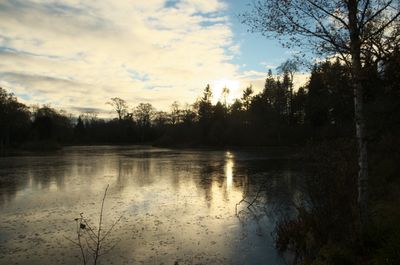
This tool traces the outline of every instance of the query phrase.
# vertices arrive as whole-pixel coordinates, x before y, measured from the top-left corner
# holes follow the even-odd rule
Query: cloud
[[[171,102],[177,99],[182,102],[193,102],[201,93],[206,84],[221,78],[240,79],[239,68],[230,61],[240,48],[233,40],[233,35],[229,20],[225,13],[226,3],[216,0],[183,0],[177,1],[155,0],[138,1],[120,0],[85,1],[81,0],[2,0],[0,4],[0,85],[10,88],[17,94],[26,95],[26,103],[49,103],[76,112],[83,109],[107,109],[105,102],[112,97],[122,97],[133,106],[142,101],[150,102],[160,109],[167,109]]]
[[[244,78],[255,78],[253,79],[264,78],[264,80],[267,75],[267,72],[258,71],[254,70],[250,70],[248,71],[244,71],[241,77]]]
[[[275,69],[280,65],[278,64],[274,64],[267,62],[262,62],[260,63],[264,68],[269,70],[269,69],[273,70],[271,69]]]
[[[223,2],[216,0],[205,0],[207,1],[201,0],[180,0],[178,6],[181,9],[186,9],[192,11],[190,12],[195,12],[208,13],[217,12],[226,8],[226,6]]]

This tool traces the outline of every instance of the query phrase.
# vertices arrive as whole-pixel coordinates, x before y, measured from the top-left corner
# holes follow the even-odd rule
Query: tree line
[[[49,106],[25,106],[12,94],[0,88],[0,143],[2,148],[20,146],[30,142],[52,142],[60,144],[143,143],[151,143],[160,145],[205,146],[243,146],[300,145],[310,141],[320,141],[344,137],[353,137],[354,125],[353,97],[349,67],[338,60],[329,60],[315,65],[312,70],[308,82],[296,90],[293,77],[297,70],[295,61],[288,60],[281,65],[279,75],[273,75],[271,70],[268,72],[263,89],[257,94],[251,86],[244,89],[241,98],[236,99],[232,104],[227,104],[226,97],[230,90],[226,88],[217,103],[212,103],[212,88],[208,85],[204,88],[202,96],[192,104],[183,106],[173,101],[169,111],[158,111],[149,103],[141,103],[132,109],[125,100],[115,97],[106,102],[115,112],[115,119],[99,119],[95,113],[85,113],[77,117]],[[370,137],[374,137],[384,128],[398,121],[393,117],[398,117],[398,91],[399,53],[395,51],[385,64],[369,69],[365,99],[369,117]]]

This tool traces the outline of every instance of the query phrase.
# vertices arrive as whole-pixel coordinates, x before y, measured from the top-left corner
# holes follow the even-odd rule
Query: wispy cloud
[[[183,0],[177,1],[155,0],[138,1],[120,0],[85,1],[79,0],[2,0],[0,4],[0,85],[12,88],[16,94],[29,95],[25,101],[29,103],[48,103],[71,110],[108,108],[104,103],[111,97],[122,97],[132,104],[146,100],[161,108],[167,109],[171,102],[178,99],[182,102],[191,102],[199,95],[206,84],[221,78],[240,78],[238,67],[230,61],[241,48],[233,42],[233,35],[228,18],[225,13],[226,4],[218,0]]]

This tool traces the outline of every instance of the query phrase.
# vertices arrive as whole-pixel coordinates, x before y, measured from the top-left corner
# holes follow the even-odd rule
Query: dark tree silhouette
[[[294,77],[295,73],[299,71],[299,64],[296,60],[292,59],[291,59],[284,61],[278,68],[279,72],[284,74],[284,78],[286,78],[286,84],[289,88],[288,107],[288,118],[290,123],[292,123],[294,118],[293,104],[294,86]]]
[[[4,89],[0,87],[0,151],[6,147],[10,145],[11,142],[18,141],[23,141],[26,136],[25,135],[30,123],[30,113],[28,107],[23,104],[18,102],[17,98],[11,93],[7,93]]]
[[[45,105],[43,106],[34,108],[33,113],[33,118],[32,127],[34,138],[33,140],[37,140],[41,141],[48,140],[58,142],[67,142],[71,140],[73,128],[72,122],[70,118],[66,114],[64,111],[59,111],[49,106]]]
[[[170,119],[171,124],[174,125],[180,122],[181,120],[181,116],[182,112],[179,107],[180,107],[178,102],[176,101],[174,101],[171,106]]]
[[[248,86],[243,92],[242,99],[241,97],[242,104],[245,110],[247,111],[249,108],[251,104],[252,96],[254,91],[253,90],[252,85]]]
[[[128,111],[128,106],[125,100],[122,99],[117,97],[113,97],[115,98],[111,98],[109,102],[106,103],[110,105],[111,105],[118,116],[118,118],[120,121],[127,115]]]
[[[358,201],[362,226],[368,223],[368,171],[366,123],[364,113],[364,84],[366,77],[363,73],[366,66],[372,63],[377,64],[389,53],[394,51],[399,45],[400,37],[399,31],[400,11],[398,0],[336,0],[332,1],[318,0],[267,0],[254,2],[253,11],[243,14],[243,22],[250,26],[253,31],[260,32],[266,36],[281,39],[286,47],[293,47],[302,44],[304,48],[311,49],[318,54],[339,56],[351,68],[352,84],[354,95],[356,136],[358,141],[358,162],[359,166],[358,179]]]
[[[198,108],[199,124],[201,128],[203,137],[205,140],[210,129],[212,118],[212,102],[211,104],[212,92],[210,86],[211,85],[207,85],[205,89],[204,88],[203,96],[198,103]]]
[[[155,114],[155,110],[153,106],[149,103],[140,103],[133,111],[134,115],[140,134],[141,141],[149,140],[149,136],[151,135],[151,126],[152,118],[153,120]]]

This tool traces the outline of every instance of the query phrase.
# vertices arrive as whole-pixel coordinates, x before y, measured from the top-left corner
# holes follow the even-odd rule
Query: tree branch
[[[372,38],[377,35],[384,31],[384,30],[398,18],[400,17],[400,13],[399,11],[396,15],[391,18],[388,22],[383,25],[377,30],[373,33],[372,33],[363,40],[364,41],[368,40],[368,39]]]
[[[366,13],[370,4],[370,0],[366,0],[366,2],[363,9],[361,16],[360,23],[359,27],[363,27],[361,26],[364,25],[364,20],[366,16]]]
[[[376,17],[382,13],[386,8],[390,6],[393,1],[394,0],[390,0],[386,5],[377,11],[370,17],[361,25],[361,28],[363,28]]]
[[[349,29],[349,27],[347,23],[341,18],[328,11],[319,5],[315,4],[314,2],[310,0],[306,0],[307,2],[316,8],[320,10],[329,16],[330,16],[340,22],[348,29]]]

